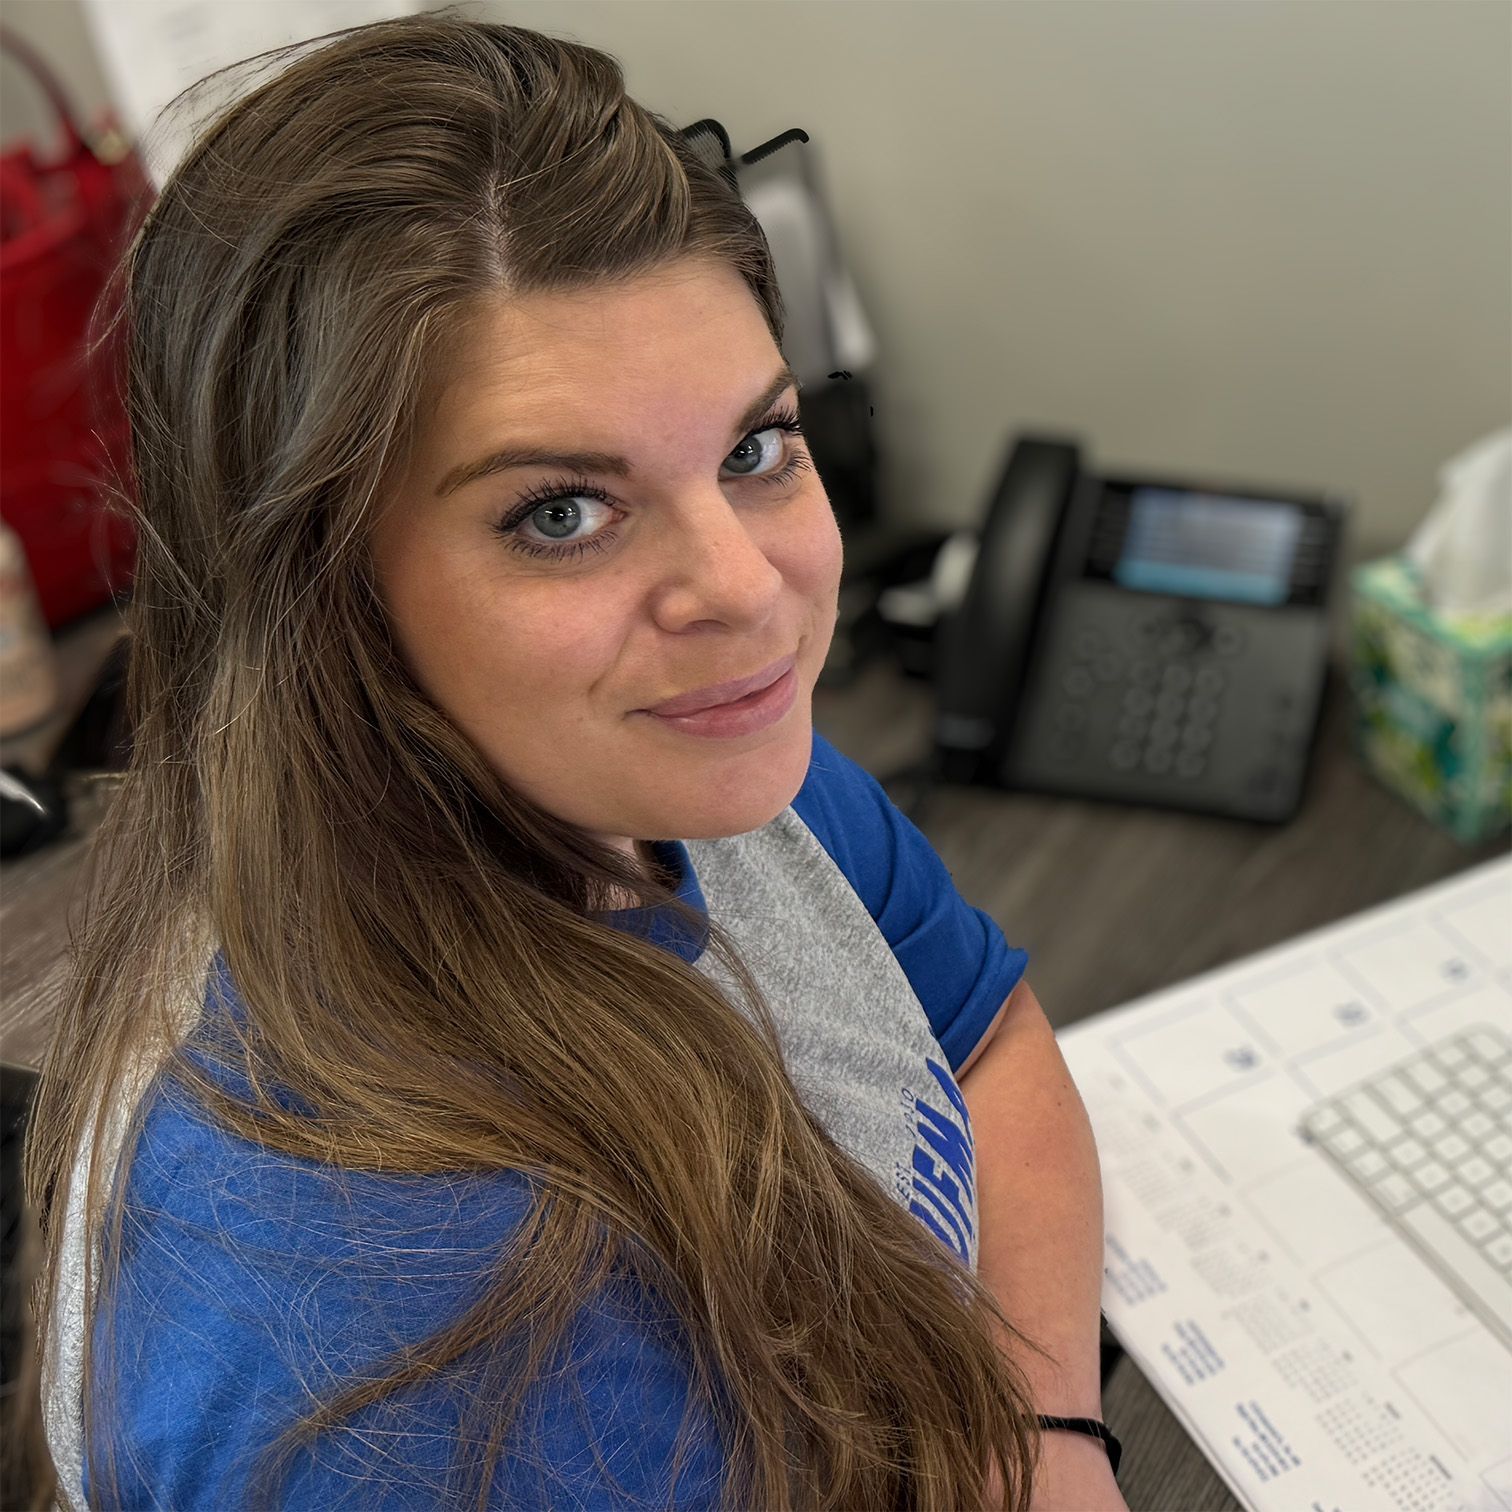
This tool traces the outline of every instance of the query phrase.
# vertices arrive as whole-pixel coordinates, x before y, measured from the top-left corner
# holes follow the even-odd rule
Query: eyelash
[[[584,540],[560,546],[549,546],[525,539],[518,534],[520,526],[543,505],[565,498],[588,497],[618,509],[614,500],[604,491],[583,478],[555,478],[543,482],[528,492],[493,529],[505,539],[510,548],[529,556],[553,560],[580,557],[586,552],[602,550],[616,538],[612,525]],[[751,477],[749,481],[777,486],[788,483],[814,464],[805,450],[796,450],[784,467],[768,475]],[[769,430],[780,429],[792,436],[803,436],[796,409],[789,407],[771,413],[758,428],[748,433],[742,442]]]

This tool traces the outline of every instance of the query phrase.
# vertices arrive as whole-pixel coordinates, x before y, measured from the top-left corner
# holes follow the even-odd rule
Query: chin
[[[690,840],[723,838],[760,829],[782,813],[801,789],[807,773],[812,746],[812,726],[806,717],[779,742],[773,742],[749,753],[759,761],[760,784],[747,784],[720,798],[715,796],[705,805],[686,804],[674,821],[677,839]]]

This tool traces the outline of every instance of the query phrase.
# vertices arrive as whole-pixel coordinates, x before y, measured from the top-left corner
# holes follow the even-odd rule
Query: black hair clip
[[[720,122],[712,118],[705,118],[682,130],[679,135],[690,144],[702,159],[723,174],[732,189],[738,193],[737,167],[753,164],[793,141],[809,142],[808,134],[800,128],[792,128],[740,156],[738,160],[733,157],[729,136]]]

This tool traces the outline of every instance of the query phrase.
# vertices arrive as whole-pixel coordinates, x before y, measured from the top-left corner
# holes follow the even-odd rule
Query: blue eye
[[[554,545],[519,534],[531,516],[555,510],[558,522],[570,528],[579,523],[582,512],[578,501],[591,498],[613,509],[618,508],[611,496],[583,478],[557,478],[541,483],[519,499],[504,518],[491,528],[505,539],[510,548],[531,557],[559,560],[605,549],[616,537],[612,528],[578,541]],[[790,482],[813,464],[805,449],[794,449],[785,467],[767,475],[746,474],[750,481],[779,486]],[[803,435],[796,411],[790,407],[773,413],[740,443],[740,447],[767,431],[780,430],[794,437]]]

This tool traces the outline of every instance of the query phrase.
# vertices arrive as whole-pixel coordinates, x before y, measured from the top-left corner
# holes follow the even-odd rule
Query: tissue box
[[[1440,616],[1425,601],[1417,569],[1395,555],[1359,566],[1352,573],[1352,643],[1351,682],[1355,699],[1357,749],[1379,778],[1467,845],[1482,841],[1512,826],[1512,616]]]

